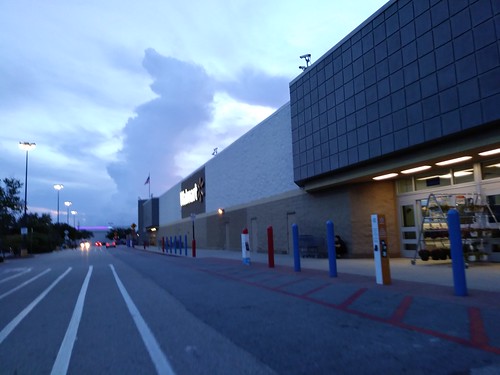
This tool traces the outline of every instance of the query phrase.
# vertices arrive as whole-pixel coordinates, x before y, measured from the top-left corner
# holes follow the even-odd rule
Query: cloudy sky
[[[387,0],[312,0],[307,2],[284,0],[195,0],[183,1],[161,0],[0,0],[0,179],[17,177],[24,185],[25,153],[18,148],[19,141],[36,142],[36,149],[29,152],[28,189],[28,212],[50,213],[55,223],[57,216],[57,194],[52,185],[57,183],[65,185],[60,192],[60,222],[68,220],[64,201],[71,201],[78,215],[69,217],[70,224],[128,226],[137,220],[137,199],[160,195],[207,161],[215,147],[222,150],[289,100],[289,82],[299,75],[300,55],[312,53],[312,63],[384,4]],[[151,185],[144,185],[150,173]]]

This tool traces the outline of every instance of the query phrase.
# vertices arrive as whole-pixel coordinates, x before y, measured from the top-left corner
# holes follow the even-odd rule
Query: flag
[[[150,177],[149,174],[144,184],[145,185],[150,183]]]

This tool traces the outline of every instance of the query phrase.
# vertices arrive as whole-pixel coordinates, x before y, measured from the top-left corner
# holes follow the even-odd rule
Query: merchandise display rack
[[[460,217],[461,234],[466,265],[477,260],[487,261],[491,252],[490,241],[492,237],[500,237],[500,226],[486,200],[480,194],[437,194],[431,193],[428,197],[426,206],[422,206],[422,218],[417,248],[414,257],[411,262],[414,266],[418,256],[422,261],[435,260],[446,260],[451,257],[447,215],[449,209],[454,208],[458,210]]]

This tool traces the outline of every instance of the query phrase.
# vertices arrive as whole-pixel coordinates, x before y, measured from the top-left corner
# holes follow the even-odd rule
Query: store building
[[[276,250],[286,252],[291,250],[290,228],[292,223],[298,224],[300,233],[325,239],[325,220],[333,220],[336,234],[343,236],[351,257],[372,256],[370,214],[385,214],[390,256],[413,256],[418,247],[422,218],[422,209],[430,193],[480,197],[500,219],[500,154],[483,154],[500,147],[500,4],[494,0],[463,1],[447,0],[395,0],[389,2],[290,83],[290,102],[159,198],[159,236],[191,235],[194,226],[198,247],[239,249],[241,229],[249,228],[251,248],[264,252],[267,245],[266,228],[273,225]],[[488,251],[500,254],[500,244],[491,239]],[[441,163],[462,157],[452,164]]]
[[[149,199],[138,199],[138,230],[134,229],[137,234],[129,239],[133,238],[136,244],[147,245],[151,244],[155,245],[157,242],[157,231],[159,227],[159,198],[152,197]]]

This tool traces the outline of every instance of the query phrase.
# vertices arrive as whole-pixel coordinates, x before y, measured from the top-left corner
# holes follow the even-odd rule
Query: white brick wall
[[[225,149],[220,152],[205,164],[206,202],[206,213],[214,212],[219,208],[227,208],[299,189],[293,180],[293,166],[290,106],[288,102],[269,117],[253,128]],[[160,225],[165,225],[181,219],[181,211],[179,201],[179,194],[181,187],[181,181],[160,197]]]
[[[288,102],[265,120],[253,128],[205,164],[206,184],[206,212],[210,213],[220,207],[226,208],[290,191],[299,189],[293,181],[293,166],[290,106]]]
[[[181,210],[179,200],[179,194],[181,190],[181,183],[179,182],[162,195],[160,196],[159,201],[159,222],[160,226],[165,225],[172,222],[177,221],[181,219]]]

